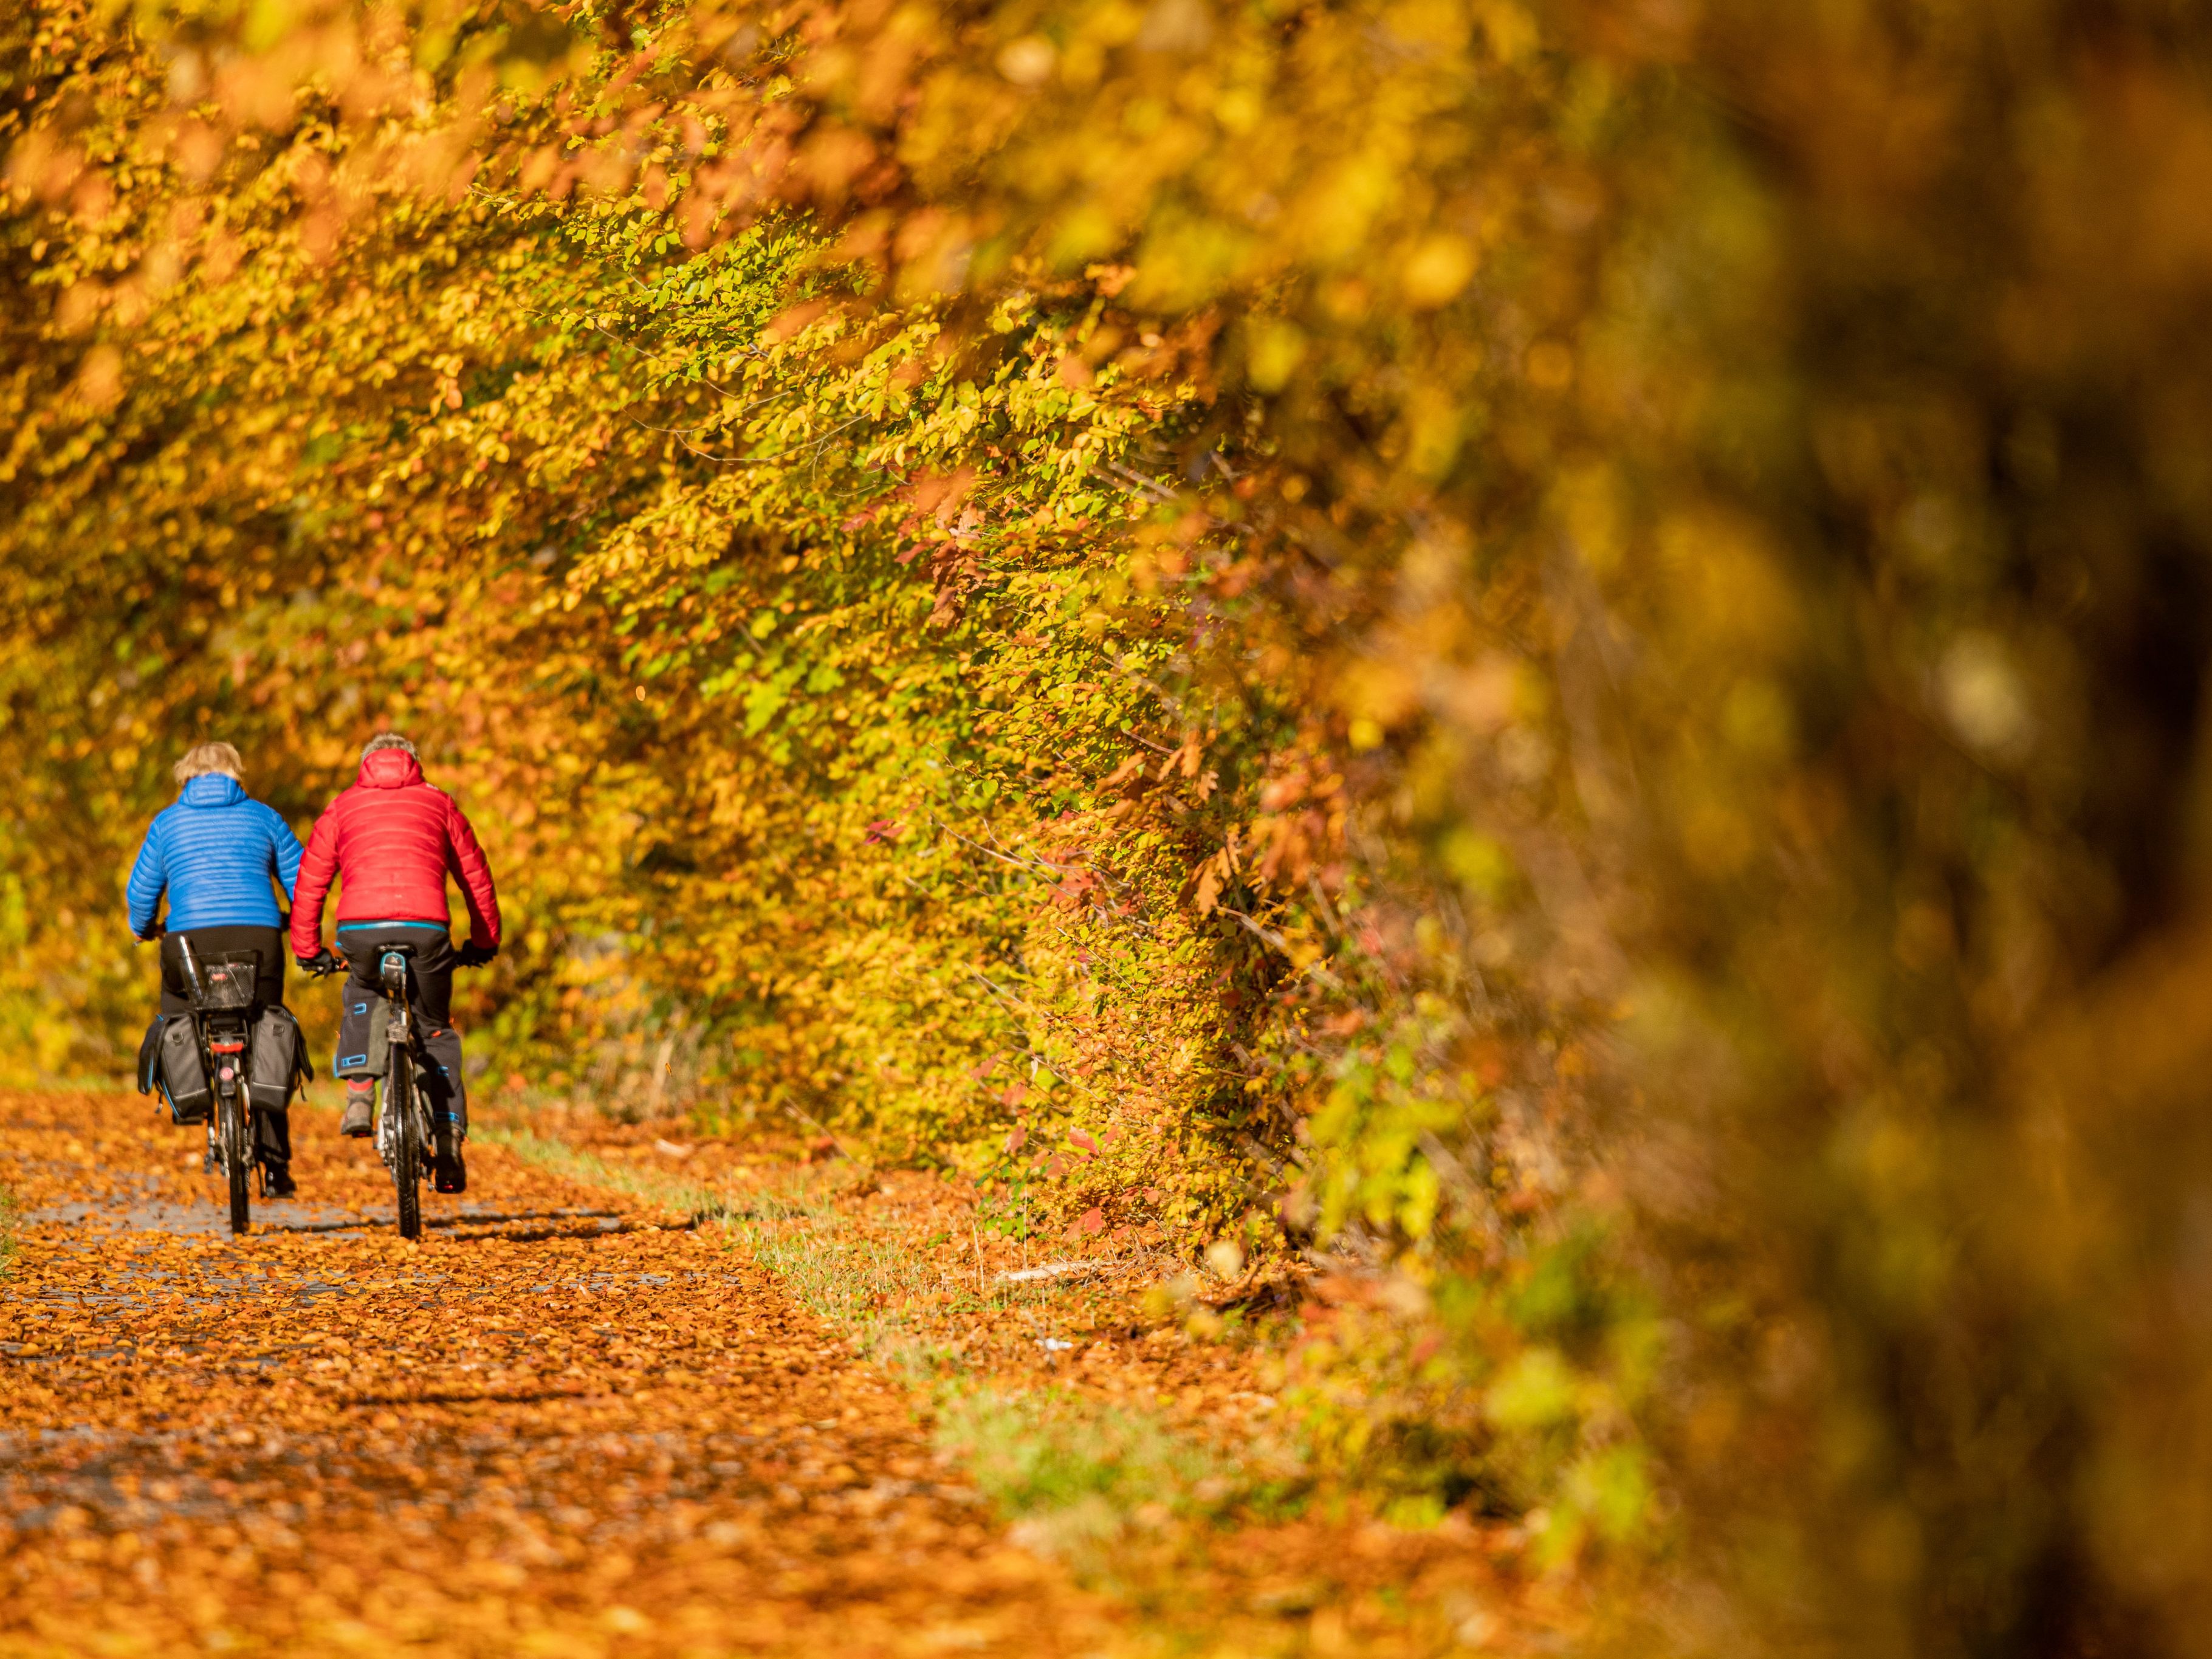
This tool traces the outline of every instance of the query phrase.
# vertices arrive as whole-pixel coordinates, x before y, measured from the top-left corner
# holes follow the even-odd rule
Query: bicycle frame
[[[397,951],[384,951],[380,963],[380,980],[386,1009],[387,1033],[386,1067],[375,1126],[374,1144],[387,1168],[393,1163],[396,1115],[391,1109],[392,1058],[411,1045],[413,1032],[413,1011],[407,995],[405,957]]]
[[[420,1236],[420,1185],[428,1178],[431,1126],[416,1075],[414,1012],[408,988],[408,954],[395,949],[380,953],[379,971],[387,1022],[385,1070],[374,1128],[374,1146],[394,1179],[401,1237],[411,1239]]]

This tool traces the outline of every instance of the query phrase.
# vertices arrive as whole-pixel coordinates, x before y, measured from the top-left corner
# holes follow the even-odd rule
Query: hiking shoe
[[[296,1194],[296,1185],[285,1165],[268,1164],[264,1166],[264,1196],[273,1199],[289,1199]]]
[[[463,1194],[467,1190],[467,1175],[465,1158],[459,1146],[450,1136],[441,1135],[434,1157],[434,1190],[440,1194]]]
[[[373,1133],[374,1090],[349,1090],[340,1128],[343,1135],[351,1138],[368,1138]]]

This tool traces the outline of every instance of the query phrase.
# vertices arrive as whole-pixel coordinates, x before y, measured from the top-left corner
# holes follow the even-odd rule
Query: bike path
[[[0,1655],[414,1652],[457,1655],[1090,1653],[1120,1645],[1114,1616],[1050,1565],[1009,1547],[972,1492],[937,1458],[904,1391],[853,1358],[720,1237],[528,1167],[496,1147],[472,1147],[466,1199],[428,1198],[419,1244],[395,1237],[388,1180],[368,1148],[337,1139],[334,1109],[295,1110],[296,1201],[256,1210],[267,1228],[233,1241],[190,1132],[166,1128],[133,1096],[0,1094],[0,1180],[16,1199],[15,1251],[0,1281]]]

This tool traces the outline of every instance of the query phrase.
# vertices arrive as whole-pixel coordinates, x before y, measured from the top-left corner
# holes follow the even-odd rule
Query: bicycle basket
[[[193,999],[194,1006],[205,1010],[243,1009],[255,1005],[258,959],[252,954],[232,956],[216,956],[199,959],[199,988]]]

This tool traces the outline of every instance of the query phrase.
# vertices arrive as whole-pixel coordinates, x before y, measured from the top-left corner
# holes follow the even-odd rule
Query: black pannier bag
[[[161,1037],[166,1023],[166,1018],[157,1014],[149,1024],[138,1054],[137,1065],[137,1090],[142,1096],[152,1093],[160,1085]]]
[[[295,1084],[307,1081],[313,1075],[303,1033],[291,1011],[278,1005],[262,1008],[252,1028],[248,1073],[249,1096],[256,1108],[276,1112],[288,1107]]]
[[[173,1121],[182,1124],[206,1121],[213,1097],[194,1021],[189,1014],[167,1017],[161,1023],[159,1042],[159,1079],[172,1109]]]

